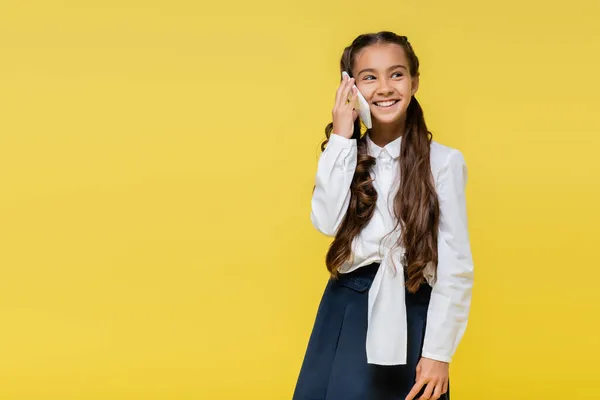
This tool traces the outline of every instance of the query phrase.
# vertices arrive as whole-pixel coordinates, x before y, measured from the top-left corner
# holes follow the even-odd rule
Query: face
[[[387,124],[395,123],[404,120],[411,97],[418,90],[418,76],[411,79],[408,61],[402,46],[395,44],[376,44],[364,48],[357,56],[354,61],[353,74],[358,88],[370,105],[371,113],[374,123]]]

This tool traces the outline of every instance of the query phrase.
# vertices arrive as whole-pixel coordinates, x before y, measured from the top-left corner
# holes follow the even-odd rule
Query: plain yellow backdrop
[[[598,102],[600,57],[597,1],[394,1],[215,2],[138,0],[32,1],[0,0],[0,400],[45,399],[290,399],[325,280],[324,256],[330,240],[311,227],[309,205],[317,158],[338,83],[340,52],[357,34],[387,29],[408,36],[422,62],[419,97],[435,141],[461,149],[469,166],[468,209],[476,278],[470,323],[450,369],[453,400],[599,398],[598,344],[600,187]]]

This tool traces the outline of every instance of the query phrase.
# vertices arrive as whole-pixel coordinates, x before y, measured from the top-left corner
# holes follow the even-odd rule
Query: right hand
[[[355,80],[344,75],[343,79],[337,91],[334,106],[332,113],[333,119],[333,126],[332,133],[334,133],[347,138],[351,138],[354,132],[354,122],[358,116],[358,112],[355,108],[357,104],[357,89],[353,87]],[[349,103],[348,100],[351,92],[351,95]]]

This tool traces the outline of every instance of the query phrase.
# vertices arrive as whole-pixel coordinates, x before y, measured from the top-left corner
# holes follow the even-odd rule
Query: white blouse
[[[422,356],[449,363],[465,331],[470,308],[473,279],[473,264],[469,240],[465,191],[467,176],[466,163],[460,151],[433,141],[430,147],[430,162],[440,205],[440,219],[438,235],[438,259],[437,274],[432,262],[425,267],[424,275],[432,290],[428,311]],[[407,344],[407,329],[403,266],[400,261],[405,250],[398,246],[390,252],[399,237],[399,228],[393,232],[395,221],[393,210],[393,200],[399,186],[399,159],[402,136],[380,148],[367,136],[368,153],[377,159],[371,173],[378,196],[374,216],[353,242],[353,259],[341,266],[340,273],[347,273],[375,262],[381,263],[368,294],[368,327],[366,345],[367,360],[369,364],[390,365],[406,364]],[[311,220],[316,229],[327,236],[334,236],[348,208],[350,197],[350,186],[357,163],[357,141],[332,133],[329,141],[319,159],[311,203]]]

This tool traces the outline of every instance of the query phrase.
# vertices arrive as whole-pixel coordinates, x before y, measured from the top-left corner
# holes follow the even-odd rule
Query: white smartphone
[[[357,92],[358,104],[357,110],[360,118],[365,126],[369,129],[373,128],[372,127],[370,108],[368,103],[364,97],[357,88]],[[349,77],[349,74],[344,70],[341,75],[345,75]],[[357,85],[352,85],[355,87]]]

